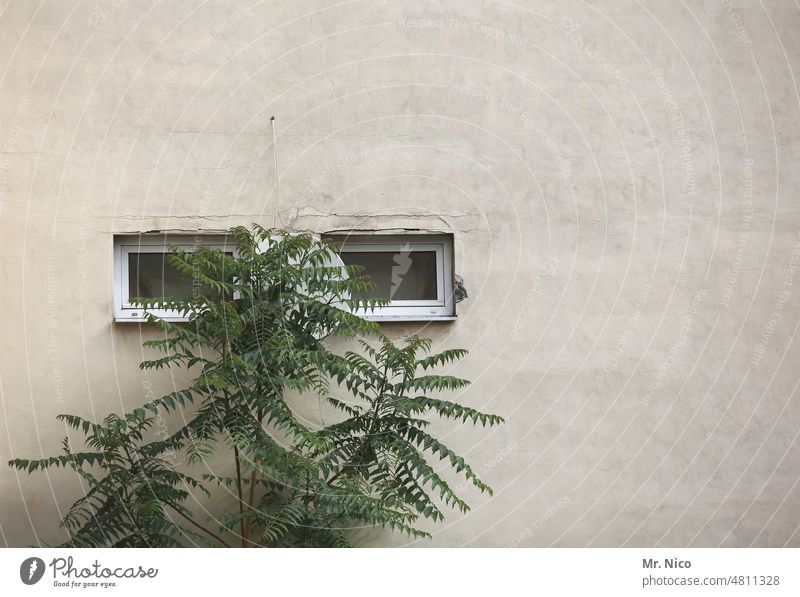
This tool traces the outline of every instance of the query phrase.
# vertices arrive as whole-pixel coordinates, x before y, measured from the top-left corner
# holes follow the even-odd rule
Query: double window
[[[377,298],[388,301],[387,305],[357,313],[367,319],[379,321],[449,320],[455,317],[452,235],[442,234],[420,235],[326,235],[340,246],[340,257],[343,265],[358,265],[376,288],[357,298]],[[173,267],[167,258],[173,245],[189,252],[204,244],[234,254],[232,241],[218,235],[157,235],[140,234],[116,236],[114,242],[114,304],[116,322],[146,322],[148,312],[169,321],[187,321],[186,315],[166,309],[150,309],[146,311],[130,302],[134,298],[172,297],[210,295],[212,290]]]

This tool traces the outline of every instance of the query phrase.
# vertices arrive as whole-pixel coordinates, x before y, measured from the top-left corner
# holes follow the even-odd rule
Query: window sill
[[[399,316],[376,315],[372,316],[362,316],[362,318],[366,320],[380,323],[403,322],[444,322],[457,320],[457,316]]]
[[[415,316],[411,315],[403,316],[399,315],[395,316],[387,315],[374,315],[370,316],[361,316],[363,319],[379,323],[404,322],[448,322],[457,320],[458,316]],[[121,324],[148,324],[147,317],[115,317],[113,322]],[[160,319],[173,323],[186,323],[190,320],[185,317],[162,316]]]
[[[134,318],[114,317],[114,323],[121,324],[148,324],[148,318]],[[185,317],[160,317],[161,320],[172,323],[188,323],[189,319]]]

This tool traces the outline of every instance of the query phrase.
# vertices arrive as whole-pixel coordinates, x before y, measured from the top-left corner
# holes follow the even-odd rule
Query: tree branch
[[[255,491],[257,470],[253,470],[251,474],[250,483],[248,506],[249,510],[253,510],[253,506],[255,497]],[[247,520],[245,528],[247,533],[247,539],[254,547],[256,544],[249,540],[250,531],[252,522],[252,518]]]
[[[216,534],[198,523],[184,513],[174,505],[170,503],[170,507],[172,507],[175,512],[181,516],[189,522],[215,539],[219,542],[226,547],[232,547],[220,537]]]
[[[246,547],[246,524],[243,515],[244,511],[244,507],[242,483],[240,457],[238,447],[234,446],[235,463],[237,480],[237,485],[239,504],[241,537],[242,541],[242,547]]]

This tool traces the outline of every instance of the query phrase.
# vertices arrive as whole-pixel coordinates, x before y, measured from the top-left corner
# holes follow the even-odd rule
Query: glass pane
[[[195,283],[192,278],[181,273],[167,262],[165,253],[150,253],[129,253],[129,297],[141,297],[146,298],[163,297],[211,296],[215,294],[207,285]]]
[[[359,252],[345,251],[340,254],[345,265],[359,265],[364,267],[362,275],[368,276],[378,288],[366,294],[371,298],[378,298],[398,301],[407,300],[437,300],[437,286],[436,253],[432,251],[401,250],[396,252]],[[365,296],[353,298],[367,298]]]

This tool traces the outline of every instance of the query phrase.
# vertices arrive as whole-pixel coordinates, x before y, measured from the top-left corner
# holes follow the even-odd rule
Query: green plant
[[[170,441],[144,442],[144,434],[149,431],[156,419],[136,413],[122,418],[111,414],[100,425],[72,415],[58,416],[72,429],[83,432],[89,451],[73,452],[67,437],[62,441],[64,455],[38,460],[17,459],[10,462],[13,467],[29,472],[67,466],[75,471],[84,482],[85,494],[72,504],[61,523],[71,537],[62,547],[167,547],[180,545],[182,539],[199,536],[175,523],[172,513],[176,513],[214,539],[224,543],[215,533],[194,522],[184,504],[189,495],[187,488],[201,488],[196,480],[174,469],[168,458],[174,451],[175,443]]]
[[[431,342],[413,336],[400,348],[378,333],[376,325],[352,314],[356,309],[378,306],[378,300],[354,299],[373,288],[356,267],[335,266],[336,247],[304,236],[256,227],[251,231],[239,227],[231,233],[237,247],[234,255],[203,246],[192,253],[174,249],[170,264],[210,291],[205,295],[138,300],[143,309],[170,308],[188,315],[189,324],[176,324],[151,316],[148,320],[163,332],[164,337],[145,344],[164,355],[141,363],[143,369],[182,367],[198,372],[190,386],[152,401],[122,418],[109,417],[101,426],[69,416],[66,421],[87,434],[88,444],[102,450],[95,453],[72,454],[66,442],[64,456],[37,461],[17,460],[10,464],[28,472],[56,464],[73,466],[96,490],[77,502],[62,523],[71,534],[70,544],[103,545],[176,545],[197,537],[218,545],[257,546],[349,546],[349,527],[370,524],[424,537],[426,533],[414,526],[419,518],[443,519],[442,505],[468,510],[427,458],[443,459],[482,491],[490,491],[459,456],[427,432],[429,414],[494,426],[502,419],[442,399],[434,394],[463,388],[468,382],[459,378],[429,374],[425,370],[460,359],[466,351],[451,350],[425,357]],[[174,470],[163,458],[165,451],[183,451],[191,465],[218,451],[227,444],[231,458],[230,475],[204,475],[203,482],[227,487],[236,497],[236,509],[221,516],[222,530],[197,522],[185,506],[189,489],[204,488],[196,479]],[[315,430],[297,420],[285,393],[323,397],[346,416],[342,421]],[[184,425],[163,442],[145,442],[143,435],[161,413],[190,407],[192,411]],[[380,338],[377,348],[360,339],[364,353],[333,354],[320,338],[329,334]],[[114,515],[125,521],[108,533],[104,529]],[[173,521],[173,511],[185,521],[183,528]],[[334,397],[334,390],[348,392],[348,399]],[[101,474],[94,475],[85,467],[99,465]]]
[[[480,480],[464,459],[428,432],[430,415],[487,426],[502,423],[502,417],[481,412],[429,394],[462,389],[470,382],[453,376],[426,374],[426,370],[458,360],[466,354],[465,350],[453,349],[426,356],[430,348],[430,340],[412,336],[401,347],[381,335],[378,349],[363,340],[359,341],[366,356],[351,351],[329,361],[327,370],[339,384],[343,384],[359,401],[349,404],[329,396],[329,402],[347,414],[346,419],[321,430],[319,434],[332,449],[320,454],[322,464],[330,477],[328,484],[341,483],[345,486],[364,486],[388,508],[400,514],[404,524],[410,526],[420,517],[440,521],[445,517],[436,500],[465,512],[470,509],[428,461],[428,457],[445,461],[484,493],[492,490]]]
[[[259,486],[279,504],[286,498],[287,488],[295,487],[294,472],[309,466],[298,453],[281,445],[275,438],[280,435],[292,444],[319,445],[315,432],[297,421],[284,398],[285,391],[320,393],[328,388],[318,364],[329,354],[319,337],[332,333],[349,336],[374,331],[374,325],[352,314],[353,309],[375,305],[376,301],[355,300],[349,297],[372,288],[354,267],[345,272],[335,264],[335,247],[304,236],[255,227],[253,233],[240,227],[232,232],[236,242],[236,257],[203,246],[190,253],[177,250],[171,258],[172,266],[214,292],[214,296],[159,298],[140,302],[144,308],[158,307],[176,309],[189,315],[189,326],[176,325],[151,316],[151,322],[163,329],[166,337],[146,344],[161,351],[166,356],[143,363],[142,368],[160,368],[176,364],[201,369],[192,386],[147,405],[154,415],[160,407],[168,411],[192,401],[200,406],[190,421],[172,437],[185,445],[190,463],[206,457],[221,439],[229,444],[233,457],[232,477],[218,480],[236,492],[239,510],[223,517],[229,531],[239,533],[242,546],[261,544],[252,538],[257,534],[272,538],[263,514],[269,510],[258,490]],[[297,522],[311,526],[308,512],[297,520],[296,508],[283,511]],[[283,496],[278,494],[264,471],[280,477]]]

